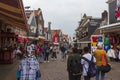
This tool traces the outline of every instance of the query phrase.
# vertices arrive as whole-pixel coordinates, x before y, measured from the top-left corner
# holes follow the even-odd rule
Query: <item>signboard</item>
[[[117,3],[115,11],[115,16],[117,20],[120,20],[120,0],[117,0]]]
[[[90,25],[93,26],[97,26],[98,22],[97,22],[93,19],[91,20],[90,21]]]

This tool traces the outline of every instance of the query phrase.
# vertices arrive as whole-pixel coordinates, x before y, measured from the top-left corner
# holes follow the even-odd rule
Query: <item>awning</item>
[[[78,42],[72,42],[75,43],[82,44],[91,43],[91,41],[82,41]]]
[[[28,39],[37,40],[39,40],[39,38],[30,36],[29,35]]]
[[[28,38],[24,38],[24,42],[27,43],[29,42]]]
[[[18,43],[20,43],[24,41],[22,37],[18,37],[17,40]]]
[[[120,22],[118,23],[111,24],[103,26],[102,26],[99,28],[97,29],[103,30],[101,32],[103,33],[114,32],[118,33],[120,30]]]
[[[17,27],[21,29],[27,30],[27,22],[25,14],[22,0],[0,0],[0,20],[7,24],[9,24],[13,26],[13,27]]]
[[[37,38],[45,40],[45,37],[44,36],[40,36]]]
[[[99,28],[97,29],[107,29],[114,28],[118,28],[119,27],[120,29],[120,23],[113,23],[115,24],[111,24],[103,26],[102,26]]]

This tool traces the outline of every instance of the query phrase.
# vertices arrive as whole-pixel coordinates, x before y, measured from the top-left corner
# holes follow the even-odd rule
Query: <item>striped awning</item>
[[[0,20],[7,24],[9,24],[13,26],[13,27],[17,27],[21,29],[27,30],[27,21],[25,15],[23,4],[22,0],[0,0]]]

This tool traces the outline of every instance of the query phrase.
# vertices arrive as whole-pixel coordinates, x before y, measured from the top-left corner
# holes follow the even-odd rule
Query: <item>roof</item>
[[[62,34],[62,38],[66,38],[64,39],[68,40],[68,34]]]
[[[17,27],[22,29],[27,30],[27,22],[25,14],[22,0],[0,0],[0,20],[6,23],[7,24],[14,26],[12,27]]]
[[[30,17],[30,14],[34,11],[35,17],[38,16],[39,10],[40,9],[36,10],[28,10],[25,11],[30,11],[28,12],[30,13],[26,12],[26,16],[29,17]]]
[[[92,34],[95,35],[100,35],[100,29],[96,29],[94,33]]]

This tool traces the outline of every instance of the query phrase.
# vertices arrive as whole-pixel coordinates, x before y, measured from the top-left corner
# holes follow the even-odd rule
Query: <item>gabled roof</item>
[[[100,35],[100,29],[96,29],[94,33],[91,35]]]
[[[68,34],[62,34],[62,38],[65,38],[67,41],[69,37]]]
[[[28,18],[29,18],[31,13],[33,13],[34,11],[35,17],[38,16],[38,10],[25,10],[30,12],[26,12],[27,19]]]
[[[26,14],[27,18],[29,18],[31,13],[34,12],[35,16],[36,17],[40,15],[42,16],[42,20],[43,18],[42,12],[40,8],[37,9],[39,10],[26,10]]]
[[[80,27],[81,29],[83,25],[87,23],[85,22],[89,21],[87,20],[92,18],[92,16],[88,16],[85,14],[84,14],[81,20],[80,22],[79,20],[79,24],[78,27],[74,30],[76,31],[80,29]]]
[[[0,0],[0,20],[6,23],[7,24],[12,25],[14,27],[18,27],[24,30],[27,30],[27,22],[25,14],[22,0]]]
[[[37,27],[37,25],[34,13],[33,11],[28,20],[29,30],[29,35],[35,36]]]

